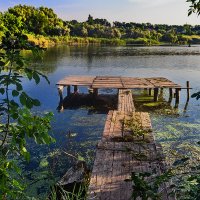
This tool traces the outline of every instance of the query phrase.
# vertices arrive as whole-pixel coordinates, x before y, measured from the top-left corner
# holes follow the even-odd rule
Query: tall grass
[[[89,183],[88,180],[86,183],[76,184],[75,182],[74,186],[71,191],[69,191],[65,189],[61,186],[57,186],[53,188],[49,198],[47,199],[50,200],[86,200],[87,196],[87,191]]]

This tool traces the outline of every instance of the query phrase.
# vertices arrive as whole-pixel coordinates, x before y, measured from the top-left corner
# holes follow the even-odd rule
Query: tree
[[[3,21],[6,31],[10,31],[12,33],[18,33],[23,31],[24,23],[23,25],[22,19],[21,17],[17,17],[11,13],[7,13],[9,12],[5,13],[3,17]]]
[[[47,77],[37,71],[33,70],[25,65],[25,60],[20,53],[22,49],[29,49],[36,53],[38,49],[30,45],[27,41],[27,37],[20,33],[12,34],[8,31],[3,38],[0,47],[0,91],[1,95],[0,104],[0,115],[1,119],[0,128],[0,199],[21,199],[25,188],[25,186],[22,181],[23,177],[22,170],[15,161],[15,157],[19,156],[27,161],[30,159],[30,155],[27,149],[27,138],[34,139],[36,143],[43,144],[48,144],[54,140],[48,133],[50,126],[50,121],[52,117],[52,113],[48,113],[43,116],[39,116],[29,111],[35,106],[40,106],[40,101],[29,96],[23,89],[22,79],[28,78],[30,80],[34,80],[37,85],[40,81],[41,77],[45,78],[48,81]]]
[[[93,17],[89,14],[88,19],[87,21],[89,25],[93,25],[94,23]]]
[[[12,8],[9,8],[5,15],[12,15],[13,17],[17,19],[19,18],[20,19],[22,24],[25,31],[29,33],[31,32],[36,34],[45,35],[49,35],[51,36],[56,35],[60,36],[69,34],[68,28],[61,18],[60,20],[51,8],[43,7],[36,8],[32,6],[21,5],[17,5]],[[9,26],[15,26],[15,24],[11,22]],[[19,30],[22,30],[21,27],[18,27]]]

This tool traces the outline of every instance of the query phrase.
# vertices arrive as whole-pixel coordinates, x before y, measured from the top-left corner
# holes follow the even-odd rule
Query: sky
[[[23,4],[35,6],[35,7],[44,6],[51,8],[55,11],[58,16],[64,20],[70,20],[74,19],[80,21],[86,21],[89,14],[96,18],[102,18],[106,19],[110,22],[116,21],[125,22],[147,23],[148,22],[154,24],[162,24],[181,25],[185,24],[198,25],[200,24],[200,18],[195,14],[189,17],[187,15],[187,11],[190,4],[185,1],[187,0],[47,0],[0,0],[0,11],[6,11],[8,8],[18,4]]]

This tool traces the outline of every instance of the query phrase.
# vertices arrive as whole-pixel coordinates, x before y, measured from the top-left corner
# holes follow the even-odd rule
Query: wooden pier
[[[98,94],[98,89],[107,88],[118,89],[118,103],[117,110],[110,110],[108,113],[101,141],[99,141],[96,150],[96,155],[90,180],[88,195],[88,200],[130,200],[133,193],[134,193],[131,181],[124,181],[130,179],[132,172],[149,172],[152,174],[149,179],[162,174],[166,171],[166,165],[161,146],[155,142],[149,114],[145,112],[136,112],[132,95],[132,89],[144,89],[149,90],[149,95],[154,89],[154,101],[158,101],[158,94],[160,89],[162,93],[163,88],[169,88],[169,98],[172,99],[175,93],[176,105],[179,101],[179,94],[181,89],[181,86],[165,78],[160,77],[152,78],[113,77],[96,76],[84,77],[71,76],[65,78],[57,83],[60,96],[61,104],[63,99],[63,91],[64,87],[67,87],[67,93],[69,96],[72,85],[74,88],[74,92],[77,92],[79,86],[86,86],[92,90],[94,97]],[[168,194],[171,192],[168,183],[161,185],[159,189],[162,200],[170,200],[175,199]]]
[[[72,93],[76,93],[78,92],[78,88],[79,86],[83,86],[88,87],[88,90],[93,93],[94,97],[98,95],[98,90],[101,89],[142,89],[149,90],[149,95],[151,95],[153,89],[154,101],[158,101],[159,91],[159,89],[161,93],[165,87],[166,88],[169,89],[169,102],[171,102],[174,95],[175,99],[175,105],[179,104],[180,93],[181,89],[187,89],[188,93],[188,97],[189,95],[189,83],[187,83],[187,88],[184,88],[177,84],[167,79],[162,77],[142,78],[132,77],[110,76],[67,76],[61,80],[57,83],[59,95],[60,97],[60,102],[59,106],[61,111],[63,108],[63,96],[64,88],[67,88],[67,96],[71,94]]]

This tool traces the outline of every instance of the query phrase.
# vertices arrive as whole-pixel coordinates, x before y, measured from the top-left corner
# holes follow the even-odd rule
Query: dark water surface
[[[141,77],[148,77],[163,76],[185,87],[187,79],[193,88],[192,93],[200,90],[200,46],[189,47],[91,47],[79,47],[57,46],[46,51],[42,62],[35,62],[34,66],[48,76],[51,83],[49,86],[44,80],[38,87],[34,83],[24,82],[24,86],[30,95],[38,99],[42,102],[42,106],[36,111],[41,112],[45,112],[50,111],[54,113],[54,119],[52,122],[52,133],[58,142],[49,146],[35,146],[34,143],[30,143],[29,147],[32,154],[32,158],[30,164],[24,168],[30,180],[34,180],[39,178],[41,180],[32,185],[28,193],[32,195],[44,194],[52,183],[64,174],[74,161],[72,157],[66,154],[70,154],[77,157],[83,156],[87,162],[92,163],[96,143],[101,137],[103,130],[106,117],[106,114],[97,114],[90,112],[88,108],[73,109],[65,110],[61,114],[56,110],[59,100],[56,83],[65,76],[72,75],[111,75]],[[168,148],[172,143],[178,146],[184,144],[196,143],[200,138],[200,102],[194,99],[190,99],[187,110],[184,110],[186,99],[186,91],[182,89],[180,102],[178,110],[176,108],[176,115],[168,115],[154,112],[154,108],[150,110],[153,128],[158,141]],[[164,97],[168,98],[168,91],[164,91]],[[85,91],[83,88],[80,92]],[[173,99],[172,105],[175,104]]]

